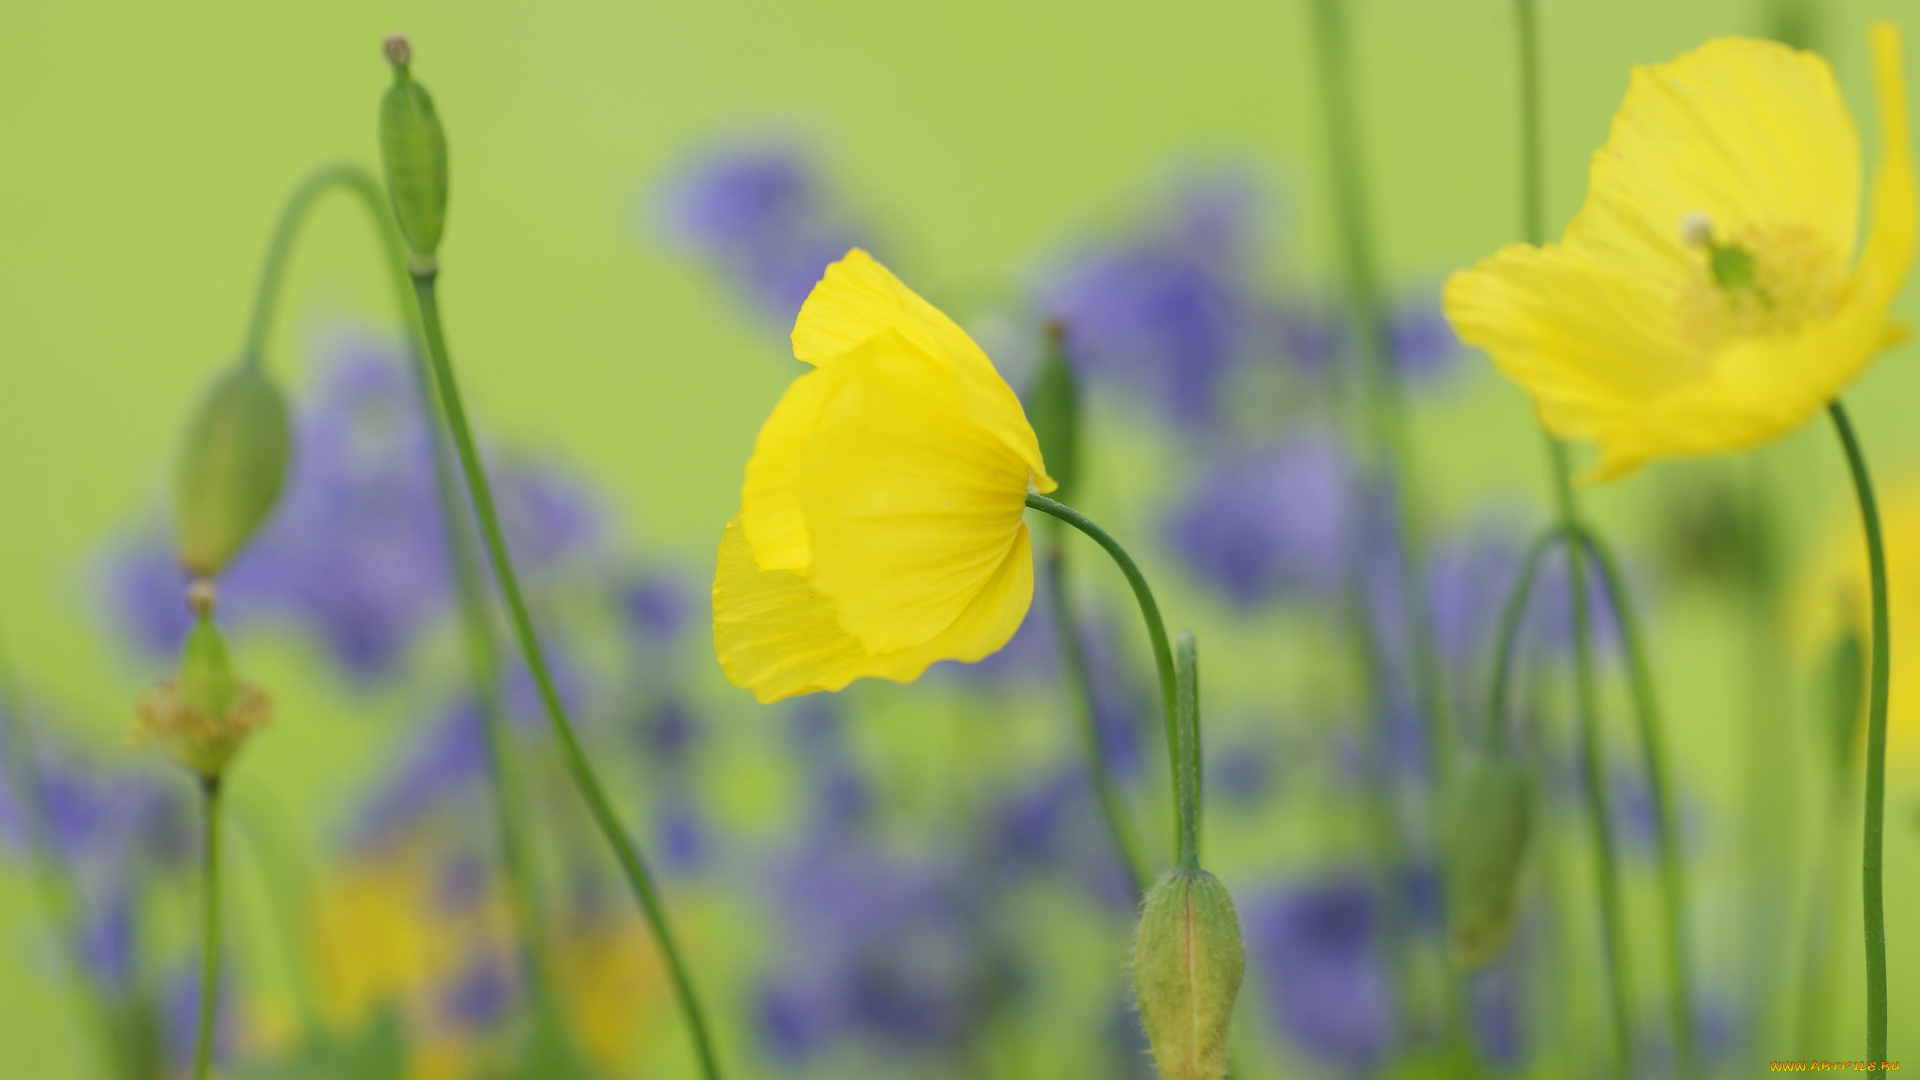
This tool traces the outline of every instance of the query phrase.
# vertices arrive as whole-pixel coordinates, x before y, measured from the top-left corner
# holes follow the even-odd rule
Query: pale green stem
[[[1197,646],[1195,635],[1189,630],[1182,630],[1177,637],[1176,652],[1177,708],[1180,759],[1178,769],[1180,784],[1177,796],[1180,817],[1179,870],[1190,875],[1200,870],[1200,830],[1202,782]]]
[[[1890,646],[1886,563],[1878,509],[1866,460],[1842,402],[1834,401],[1828,409],[1847,459],[1866,539],[1872,599],[1872,618],[1862,866],[1862,893],[1866,971],[1867,1060],[1871,1066],[1886,1064],[1889,1034],[1883,867],[1887,717],[1890,682]],[[1872,1068],[1871,1075],[1884,1078],[1885,1068]]]
[[[1503,756],[1507,750],[1507,705],[1513,665],[1518,649],[1519,635],[1543,558],[1554,544],[1562,542],[1565,535],[1563,528],[1556,526],[1543,531],[1530,546],[1523,560],[1520,573],[1508,594],[1497,630],[1494,652],[1494,671],[1489,687],[1489,706],[1482,738],[1484,752],[1490,757]]]
[[[1698,1069],[1692,1009],[1691,949],[1687,932],[1685,873],[1682,858],[1678,808],[1674,797],[1671,770],[1666,758],[1664,729],[1653,679],[1651,655],[1617,559],[1596,533],[1589,529],[1583,532],[1619,627],[1651,795],[1659,848],[1662,911],[1670,989],[1668,1005],[1679,1076],[1692,1077]]]
[[[415,341],[409,349],[424,429],[429,436],[437,497],[461,616],[473,693],[482,724],[495,796],[493,800],[502,871],[520,932],[530,995],[537,1013],[552,1023],[551,968],[547,955],[542,908],[525,837],[526,803],[518,778],[513,733],[499,689],[498,661],[479,562],[463,522],[468,520],[443,439],[425,348],[418,342],[420,333],[404,244],[394,223],[381,185],[367,169],[348,163],[329,163],[311,172],[290,196],[273,233],[250,320],[245,362],[258,367],[262,362],[286,270],[301,225],[324,194],[337,189],[353,197],[375,230],[394,292],[397,309]]]
[[[1136,898],[1143,895],[1149,879],[1127,821],[1125,808],[1112,773],[1098,725],[1098,712],[1090,670],[1066,578],[1066,563],[1061,521],[1053,520],[1047,530],[1044,580],[1054,616],[1063,670],[1079,709],[1083,747],[1092,789],[1117,854],[1130,881]]]
[[[215,1040],[218,997],[221,908],[220,899],[221,830],[220,826],[221,780],[218,776],[202,779],[204,818],[202,898],[202,944],[199,991],[199,1010],[192,1070],[193,1080],[205,1080],[209,1077]]]
[[[564,761],[593,818],[613,852],[647,920],[665,962],[702,1071],[707,1080],[717,1080],[720,1072],[704,1013],[652,877],[639,850],[626,831],[581,748],[554,683],[508,551],[493,498],[465,412],[443,334],[436,292],[437,272],[429,262],[418,262],[412,268],[413,284],[438,397],[452,439],[492,566],[525,662],[542,701]]]
[[[1179,801],[1182,787],[1177,687],[1178,683],[1174,657],[1161,614],[1150,587],[1138,566],[1115,538],[1080,512],[1046,496],[1030,493],[1026,497],[1026,505],[1065,522],[1094,540],[1114,561],[1131,587],[1146,625],[1159,676],[1168,752],[1175,835],[1179,844],[1176,862],[1183,862],[1186,855]]]

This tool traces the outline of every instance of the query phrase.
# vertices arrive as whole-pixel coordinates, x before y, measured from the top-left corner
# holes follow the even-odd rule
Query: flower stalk
[[[221,910],[219,889],[222,845],[220,824],[222,777],[218,773],[199,777],[199,785],[203,795],[204,829],[202,851],[202,945],[199,984],[198,1015],[192,1071],[193,1080],[207,1080],[210,1074],[215,1038],[218,1000]]]
[[[1877,504],[1867,462],[1843,404],[1836,399],[1828,410],[1847,460],[1866,540],[1872,603],[1862,869],[1862,895],[1866,973],[1867,1059],[1874,1077],[1885,1077],[1889,1033],[1883,868],[1887,718],[1890,681],[1890,647],[1886,560]]]

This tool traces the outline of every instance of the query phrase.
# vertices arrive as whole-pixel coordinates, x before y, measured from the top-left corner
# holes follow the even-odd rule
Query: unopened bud
[[[395,34],[387,39],[385,51],[393,70],[393,81],[381,100],[379,138],[389,197],[401,231],[415,256],[432,256],[442,236],[448,195],[448,160],[444,133],[427,90],[410,76],[411,48],[404,37]]]
[[[271,379],[244,364],[223,375],[208,392],[190,423],[176,478],[175,503],[179,558],[184,568],[197,578],[211,577],[221,571],[268,517],[280,495],[290,455],[289,421],[283,398]]]
[[[179,675],[150,691],[139,703],[135,742],[156,744],[207,781],[217,780],[248,737],[271,720],[271,702],[261,690],[234,677],[223,640],[208,618],[198,619],[185,642]]]
[[[1035,433],[1048,475],[1059,484],[1052,497],[1071,501],[1078,474],[1080,427],[1080,403],[1076,377],[1067,362],[1062,328],[1051,323],[1047,329],[1046,353],[1027,393],[1026,412]]]
[[[1152,887],[1145,898],[1135,945],[1133,970],[1137,1003],[1160,1080],[1221,1080],[1226,1072],[1232,1011],[1243,974],[1244,962],[1240,932],[1231,898],[1225,886],[1209,873],[1199,870],[1167,874]]]
[[[1534,790],[1531,776],[1517,761],[1504,758],[1470,758],[1461,764],[1447,792],[1442,820],[1442,854],[1448,902],[1449,941],[1455,961],[1467,969],[1481,966],[1499,954],[1510,937],[1516,917],[1519,874],[1531,827]]]

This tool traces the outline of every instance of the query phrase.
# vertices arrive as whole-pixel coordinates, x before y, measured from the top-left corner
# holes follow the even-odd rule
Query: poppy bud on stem
[[[270,515],[282,489],[292,449],[287,412],[280,390],[265,373],[244,363],[233,368],[216,380],[190,421],[176,476],[175,507],[178,554],[182,566],[197,578],[209,578],[221,572]]]
[[[397,222],[418,267],[430,266],[443,232],[448,194],[448,164],[446,139],[429,93],[410,76],[411,45],[403,35],[395,34],[385,40],[382,51],[393,70],[393,80],[380,105],[379,138],[388,190]]]

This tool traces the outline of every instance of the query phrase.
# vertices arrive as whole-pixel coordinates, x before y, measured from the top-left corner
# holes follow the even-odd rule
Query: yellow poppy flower
[[[1878,23],[1869,34],[1880,125],[1880,159],[1872,193],[1872,230],[1850,270],[1859,232],[1862,162],[1854,124],[1824,58],[1776,43],[1736,37],[1715,40],[1669,63],[1636,68],[1606,144],[1591,160],[1589,196],[1559,244],[1509,246],[1447,281],[1443,304],[1460,338],[1489,352],[1498,366],[1531,394],[1542,424],[1557,437],[1598,442],[1601,458],[1583,480],[1617,479],[1653,459],[1739,450],[1769,441],[1807,422],[1905,331],[1886,314],[1915,253],[1916,210],[1898,30]]]
[[[1881,500],[1880,514],[1887,564],[1891,677],[1888,716],[1888,760],[1906,771],[1920,767],[1920,476],[1910,476],[1890,486]],[[1865,648],[1870,639],[1870,584],[1864,540],[1857,515],[1848,513],[1844,522],[1836,522],[1801,579],[1789,616],[1794,646],[1812,664],[1824,662],[1843,632],[1852,632]]]
[[[1030,543],[1023,517],[1026,493],[1054,490],[1021,404],[981,349],[960,328],[863,251],[856,249],[828,268],[799,313],[792,335],[795,357],[814,367],[793,382],[762,427],[746,471],[741,510],[725,527],[713,591],[716,650],[725,675],[764,702],[817,690],[837,690],[860,676],[910,681],[937,659],[977,660],[999,649],[1017,629],[1031,602],[1033,579]]]

